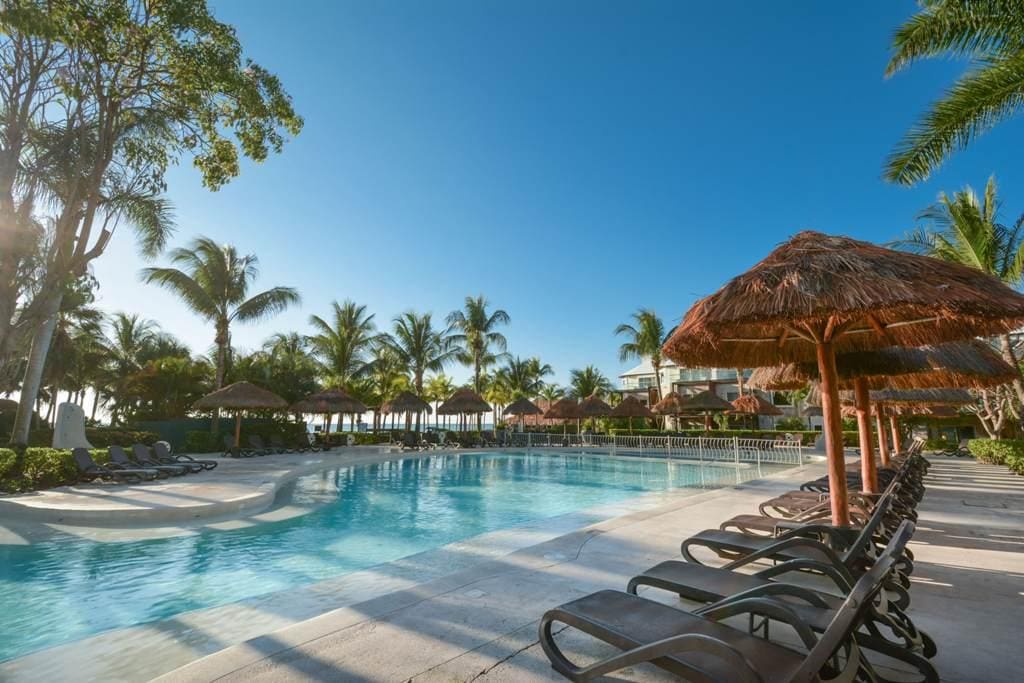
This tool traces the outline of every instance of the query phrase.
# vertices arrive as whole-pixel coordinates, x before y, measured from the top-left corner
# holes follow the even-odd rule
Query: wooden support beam
[[[883,421],[884,415],[884,405],[880,404],[876,404],[876,426],[878,435],[879,449],[879,455],[881,466],[886,468],[890,463],[890,453]]]
[[[878,492],[877,471],[874,457],[870,419],[871,410],[869,389],[866,378],[861,377],[854,380],[854,387],[855,405],[858,428],[861,458],[862,492],[872,494]]]
[[[828,470],[830,504],[833,524],[837,526],[849,526],[849,514],[841,416],[834,348],[830,343],[819,343],[816,348],[817,359],[821,385],[821,399],[824,425]]]

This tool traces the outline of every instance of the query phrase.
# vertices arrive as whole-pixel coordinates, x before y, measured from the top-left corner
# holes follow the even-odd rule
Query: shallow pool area
[[[30,545],[0,546],[0,606],[6,618],[0,623],[0,661],[116,628],[158,621],[192,610],[217,606],[322,581],[483,534],[647,494],[682,488],[713,488],[755,478],[770,471],[766,468],[576,453],[489,452],[427,455],[332,469],[298,478],[279,491],[278,503],[317,506],[305,516],[228,531],[201,530],[192,534],[154,540],[101,543],[65,535]]]

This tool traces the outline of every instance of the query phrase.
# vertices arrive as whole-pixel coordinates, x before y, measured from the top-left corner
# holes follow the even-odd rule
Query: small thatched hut
[[[241,413],[246,410],[282,410],[288,407],[287,401],[274,393],[246,381],[230,384],[199,399],[192,405],[195,410],[205,410],[224,409],[234,411],[236,416],[235,437],[235,446],[240,448]]]

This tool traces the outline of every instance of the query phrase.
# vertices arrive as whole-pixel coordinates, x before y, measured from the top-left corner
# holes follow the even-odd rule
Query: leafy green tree
[[[167,166],[189,156],[208,187],[215,190],[238,174],[241,155],[260,162],[283,147],[286,134],[296,135],[303,125],[276,76],[244,57],[234,29],[214,19],[203,0],[9,0],[0,9],[0,89],[4,94],[4,116],[0,117],[0,224],[23,232],[39,206],[55,207],[53,228],[45,254],[46,282],[23,312],[32,323],[31,342],[12,443],[24,444],[63,292],[62,284],[85,273],[89,263],[104,252],[118,224],[134,226],[144,253],[152,257],[162,249],[173,224],[163,193]],[[20,259],[0,248],[0,354],[8,351],[14,311],[9,309]]]
[[[549,364],[542,364],[539,358],[535,357],[523,359],[518,356],[507,360],[505,365],[496,372],[496,383],[502,386],[508,394],[509,402],[522,398],[534,398],[538,396],[545,385],[544,378],[554,373]]]
[[[501,308],[489,314],[487,301],[482,295],[477,297],[466,297],[463,309],[454,311],[448,315],[447,322],[454,332],[450,337],[450,342],[459,349],[457,356],[459,361],[473,370],[472,388],[478,393],[482,394],[484,390],[482,377],[485,370],[506,357],[507,339],[496,329],[501,325],[507,325],[510,321],[509,315]],[[482,415],[477,415],[477,430],[482,427]]]
[[[446,400],[455,392],[455,385],[451,378],[443,374],[437,374],[428,379],[423,394],[423,398],[432,403],[435,417],[437,416],[437,411],[439,404]]]
[[[307,337],[311,350],[320,363],[321,373],[328,385],[352,390],[354,382],[367,371],[368,357],[376,345],[382,343],[382,337],[377,333],[373,314],[369,314],[365,305],[359,305],[349,299],[340,304],[336,301],[332,302],[332,315],[330,323],[317,315],[310,316],[310,322],[316,333]]]
[[[918,218],[926,223],[895,243],[898,247],[977,269],[994,276],[1013,287],[1019,287],[1024,275],[1024,215],[1019,216],[1011,226],[1000,222],[997,184],[993,175],[988,181],[981,197],[969,186],[951,196],[941,193],[937,202],[920,213]],[[1009,333],[999,337],[1002,354],[1008,363],[1020,368]],[[1024,382],[1019,377],[1013,384],[1019,402],[1024,403]]]
[[[595,395],[602,398],[612,392],[614,388],[610,380],[593,365],[589,365],[582,369],[575,369],[570,372],[570,395],[579,400]]]
[[[424,376],[427,371],[438,373],[443,371],[445,365],[454,360],[458,351],[448,342],[447,331],[434,328],[431,313],[418,314],[409,310],[393,319],[393,332],[384,338],[384,342],[390,346],[403,366],[411,373],[413,390],[418,396],[423,397],[424,391]],[[420,415],[416,416],[416,430],[420,430]]]
[[[210,391],[213,377],[213,368],[203,359],[194,359],[188,356],[163,356],[146,362],[140,370],[132,375],[132,390],[137,395],[140,405],[134,415],[134,419],[158,419],[179,418],[187,416],[194,402]]]
[[[545,383],[543,387],[540,390],[538,396],[549,404],[553,403],[565,397],[566,393],[565,389],[557,384],[553,383]]]
[[[887,160],[884,174],[887,180],[908,185],[925,180],[954,150],[966,148],[974,138],[1019,112],[1024,102],[1024,5],[1018,0],[929,0],[921,3],[921,10],[898,29],[893,40],[893,55],[886,69],[887,77],[907,68],[921,59],[939,57],[971,59],[971,67],[925,114],[904,137]]]
[[[240,255],[232,245],[219,245],[208,237],[197,237],[188,248],[174,249],[170,255],[171,262],[179,267],[148,268],[141,271],[144,282],[158,285],[176,294],[195,313],[213,325],[215,331],[214,342],[217,348],[214,389],[224,387],[224,377],[230,345],[230,328],[233,323],[246,324],[268,319],[301,300],[295,288],[278,286],[251,296],[248,292],[258,275],[258,258],[254,255]]]
[[[652,309],[639,309],[633,316],[634,322],[621,324],[615,330],[615,335],[626,335],[629,341],[623,343],[619,349],[619,355],[620,361],[625,362],[634,359],[649,358],[655,375],[658,399],[662,400],[661,375],[661,368],[663,360],[661,349],[664,342],[665,333],[664,324]]]
[[[372,350],[372,358],[364,367],[361,376],[367,389],[364,401],[378,408],[374,411],[375,429],[380,427],[379,421],[381,417],[380,407],[399,393],[410,388],[408,370],[391,345],[384,343],[374,343]]]

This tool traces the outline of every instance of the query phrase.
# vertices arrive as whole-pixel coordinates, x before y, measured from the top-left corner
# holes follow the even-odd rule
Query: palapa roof
[[[784,414],[781,410],[761,397],[754,394],[745,394],[732,401],[732,408],[730,412],[741,414],[764,415],[774,416]]]
[[[537,415],[544,413],[541,409],[531,401],[525,397],[516,400],[504,409],[504,414],[516,416]]]
[[[949,405],[958,406],[973,403],[975,399],[968,390],[951,388],[936,388],[932,389],[888,390],[873,390],[868,394],[871,404],[884,403],[887,409],[893,406],[901,406],[918,407],[938,405]],[[819,385],[813,385],[806,399],[808,404],[820,406],[821,400]],[[854,395],[852,391],[842,391],[839,398],[843,404],[854,405]]]
[[[795,235],[750,269],[692,307],[663,346],[663,354],[683,366],[752,367],[816,360],[815,337],[827,336],[838,354],[894,346],[919,346],[1011,331],[1024,320],[1024,296],[980,270],[911,253],[900,252],[851,238],[806,231]]]
[[[329,413],[363,413],[368,411],[367,406],[340,388],[333,388],[312,394],[296,402],[288,409],[293,412],[322,414]]]
[[[627,396],[616,406],[612,410],[610,414],[613,417],[620,417],[651,418],[655,416],[651,410],[634,396]]]
[[[686,412],[686,405],[687,399],[677,392],[673,391],[665,395],[662,400],[652,407],[653,412],[663,415],[678,415]]]
[[[222,388],[197,400],[192,407],[197,410],[206,410],[220,408],[237,410],[258,409],[284,409],[289,405],[285,399],[269,391],[249,382],[241,381]]]
[[[429,403],[409,391],[403,391],[390,401],[384,402],[381,407],[381,412],[385,414],[406,413],[418,413],[422,412],[431,413],[432,409]]]
[[[542,416],[546,419],[575,419],[584,417],[577,402],[570,398],[563,398],[554,403]]]
[[[891,347],[875,351],[846,353],[836,356],[837,370],[841,388],[852,388],[854,378],[863,377],[871,389],[906,389],[942,387],[963,387],[980,388],[1008,383],[1018,376],[1018,372],[1009,364],[988,344],[979,340],[971,340],[919,347]],[[763,389],[783,390],[801,388],[818,379],[817,363],[804,362],[755,369],[749,381],[749,385]]]
[[[455,391],[438,409],[438,414],[447,415],[484,413],[490,411],[491,407],[481,396],[471,389],[467,388],[463,388]]]
[[[580,401],[579,406],[580,411],[583,417],[601,417],[610,415],[612,411],[611,406],[595,394]]]
[[[693,412],[723,412],[733,410],[733,405],[710,390],[705,390],[686,399],[684,405],[684,412],[692,413]]]

